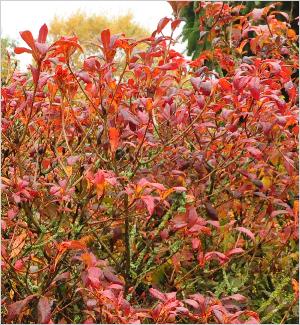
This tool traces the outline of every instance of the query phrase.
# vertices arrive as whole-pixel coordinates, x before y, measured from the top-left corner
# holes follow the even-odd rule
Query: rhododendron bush
[[[107,28],[100,33],[96,56],[83,57],[79,68],[72,63],[73,53],[83,51],[76,36],[63,36],[52,44],[47,43],[48,26],[42,25],[37,36],[28,31],[19,32],[26,45],[15,48],[15,53],[31,53],[33,60],[26,74],[15,70],[2,89],[2,315],[5,323],[223,323],[297,322],[298,286],[298,151],[298,53],[297,34],[290,26],[288,14],[277,12],[274,4],[240,16],[241,5],[225,4],[220,15],[221,3],[203,3],[213,20],[209,38],[213,46],[193,61],[174,50],[174,32],[182,22],[179,18],[162,18],[151,36],[141,40],[130,39],[123,35],[112,35]],[[170,27],[173,35],[167,36],[166,26]]]

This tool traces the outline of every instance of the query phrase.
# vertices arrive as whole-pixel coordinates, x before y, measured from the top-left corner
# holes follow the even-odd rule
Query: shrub
[[[15,53],[31,52],[34,61],[28,73],[14,72],[9,85],[2,88],[2,285],[3,291],[2,312],[4,322],[46,323],[245,323],[297,321],[297,299],[298,183],[297,140],[298,136],[297,79],[298,58],[297,35],[289,26],[286,15],[280,20],[269,10],[236,17],[235,7],[228,6],[226,14],[235,21],[231,31],[231,47],[227,47],[228,34],[215,35],[214,49],[202,53],[198,59],[190,61],[172,48],[174,40],[162,32],[168,23],[173,31],[181,22],[177,19],[162,18],[152,36],[138,41],[110,34],[109,30],[102,31],[98,45],[99,55],[86,58],[78,70],[72,64],[72,55],[82,49],[76,37],[62,37],[52,45],[47,44],[47,26],[43,24],[36,41],[28,30],[20,33],[29,48],[16,48]],[[212,57],[222,65],[223,76],[204,65]],[[254,55],[250,57],[243,56],[244,47],[249,45]],[[121,61],[115,60],[116,53],[124,55]],[[268,26],[261,16],[262,12],[267,15]]]

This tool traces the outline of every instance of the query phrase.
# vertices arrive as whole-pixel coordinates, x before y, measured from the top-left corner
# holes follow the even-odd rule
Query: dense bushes
[[[288,16],[279,21],[272,13],[272,7],[265,11],[267,21],[257,9],[247,16],[239,16],[236,8],[226,7],[226,19],[232,19],[231,29],[214,36],[214,48],[201,54],[198,59],[190,62],[172,48],[173,39],[162,33],[168,23],[174,31],[181,21],[163,18],[150,38],[137,41],[102,31],[98,46],[100,55],[86,58],[78,71],[72,66],[72,53],[82,50],[75,37],[63,37],[52,45],[46,44],[47,26],[42,26],[36,41],[28,30],[20,33],[29,48],[15,48],[16,53],[31,52],[34,62],[28,73],[14,72],[8,86],[2,88],[2,293],[2,312],[4,322],[43,323],[216,323],[297,322],[298,268],[298,175],[297,152],[298,130],[297,85],[298,53],[296,33],[289,27]],[[219,73],[206,67],[207,60],[216,60],[221,66]],[[254,54],[250,57],[242,55],[248,45]]]

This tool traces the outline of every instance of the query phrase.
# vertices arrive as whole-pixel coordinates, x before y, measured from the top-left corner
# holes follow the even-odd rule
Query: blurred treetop
[[[1,37],[1,84],[2,86],[7,84],[15,68],[18,61],[15,57],[14,48],[17,44],[15,40],[8,38],[10,37],[4,36],[6,37]]]
[[[126,37],[141,38],[148,36],[150,32],[145,28],[134,22],[132,13],[129,12],[121,16],[109,18],[102,14],[94,14],[90,15],[79,10],[66,18],[55,16],[50,24],[49,34],[54,40],[62,36],[76,35],[79,39],[80,43],[84,46],[86,50],[90,51],[89,43],[91,40],[96,41],[99,37],[102,30],[109,28],[112,34],[117,34],[124,33]]]

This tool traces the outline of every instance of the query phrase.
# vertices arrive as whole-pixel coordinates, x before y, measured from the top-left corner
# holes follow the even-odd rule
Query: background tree
[[[215,19],[220,19],[224,13],[220,12],[220,15],[216,14],[216,16],[209,16],[205,14],[205,9],[201,5],[202,1],[180,1],[181,4],[179,10],[177,10],[176,2],[172,1],[169,2],[173,9],[175,14],[179,14],[180,17],[184,19],[185,23],[183,27],[183,41],[187,41],[187,55],[192,56],[193,59],[197,58],[202,51],[210,49],[211,43],[205,39],[205,34],[200,32],[200,17],[206,17],[207,26],[202,26],[205,30],[209,30],[213,25],[217,25]],[[299,5],[298,1],[285,1],[281,3],[276,2],[276,8],[278,11],[282,11],[288,14],[291,18],[291,26],[294,30],[298,30],[298,23],[295,18],[298,16],[299,9]],[[236,6],[243,5],[243,9],[241,10],[241,14],[246,15],[256,8],[263,8],[273,3],[269,1],[235,1]],[[223,5],[229,4],[232,1],[224,1]]]
[[[128,13],[117,17],[109,18],[101,14],[94,14],[90,15],[80,10],[66,18],[55,16],[50,24],[49,36],[56,40],[62,35],[70,35],[75,34],[79,39],[80,44],[82,45],[85,51],[85,55],[88,56],[94,54],[97,50],[97,48],[91,44],[96,42],[100,36],[100,32],[104,29],[109,28],[112,34],[119,34],[124,33],[128,37],[138,39],[148,36],[150,33],[147,29],[134,22],[132,13],[128,12]],[[78,53],[74,62],[77,62],[80,54]]]
[[[5,37],[1,38],[1,82],[2,86],[6,84],[8,80],[7,80],[12,73],[14,68],[16,67],[17,61],[15,57],[15,54],[13,50],[16,45],[16,41],[11,39],[8,37]]]

